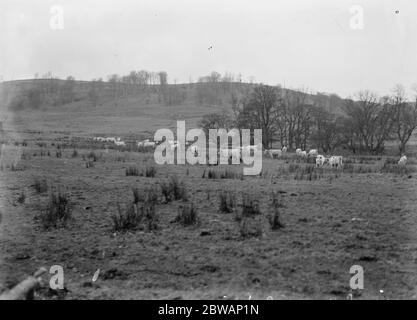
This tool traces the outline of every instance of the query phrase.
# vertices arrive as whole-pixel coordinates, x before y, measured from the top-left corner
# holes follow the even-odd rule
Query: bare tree
[[[311,135],[311,142],[324,152],[328,152],[332,150],[341,143],[341,132],[340,130],[341,126],[342,118],[336,118],[335,114],[329,111],[323,106],[315,106],[312,114],[314,125],[314,129]]]
[[[405,153],[406,145],[417,126],[417,89],[416,92],[416,101],[413,103],[409,103],[407,100],[404,87],[400,85],[396,85],[393,90],[392,103],[395,109],[395,119],[394,130],[396,134],[397,138],[399,142],[399,150],[400,154]]]
[[[277,124],[279,101],[276,88],[266,85],[262,85],[254,88],[254,89],[238,116],[237,123],[239,127],[254,129],[262,129],[262,143],[265,148],[270,148],[272,144],[273,138],[278,129]]]
[[[377,96],[369,91],[360,91],[357,95],[357,101],[349,100],[345,100],[344,111],[349,119],[344,124],[351,127],[347,131],[351,132],[352,137],[355,137],[355,141],[350,141],[351,147],[355,150],[364,151],[374,153],[379,153],[383,151],[385,141],[391,137],[394,121],[394,110],[388,100],[384,98],[378,101]]]

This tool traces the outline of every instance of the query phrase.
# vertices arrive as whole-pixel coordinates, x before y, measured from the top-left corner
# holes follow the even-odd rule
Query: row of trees
[[[105,80],[99,78],[77,85],[74,78],[70,76],[63,80],[55,76],[50,72],[41,75],[35,74],[35,80],[30,88],[26,87],[17,94],[8,106],[12,109],[37,108],[43,105],[59,105],[71,102],[86,95],[90,103],[95,106],[105,101],[112,100],[117,104],[118,99],[134,95],[142,95],[146,97],[145,102],[150,103],[151,101],[170,105],[181,105],[187,98],[187,84],[169,85],[167,72],[163,71],[156,72],[143,70],[138,71],[134,70],[125,75],[111,74]],[[214,71],[208,75],[199,78],[196,87],[196,99],[198,104],[210,106],[227,104],[227,95],[234,89],[234,83],[242,82],[242,76],[229,73],[221,74]]]
[[[265,148],[271,148],[273,143],[277,141],[291,149],[300,148],[304,150],[310,147],[318,148],[324,152],[328,152],[338,147],[348,148],[354,153],[365,153],[378,154],[383,152],[387,141],[397,141],[400,153],[404,153],[406,145],[417,126],[417,101],[408,101],[403,87],[397,84],[391,95],[380,98],[369,91],[362,91],[357,93],[354,99],[345,99],[337,109],[333,106],[325,105],[321,99],[309,94],[305,90],[295,91],[275,87],[262,85],[254,88],[250,93],[240,98],[232,97],[233,115],[212,113],[204,116],[200,124],[204,129],[217,128],[229,128],[233,127],[254,129],[259,127],[263,131],[263,144]]]
[[[11,99],[8,106],[10,110],[19,110],[27,108],[37,109],[43,105],[60,105],[72,102],[76,99],[75,84],[75,78],[69,75],[65,80],[57,81],[57,78],[53,77],[51,73],[47,73],[40,78],[36,74],[35,77],[36,81],[28,88],[18,91]]]

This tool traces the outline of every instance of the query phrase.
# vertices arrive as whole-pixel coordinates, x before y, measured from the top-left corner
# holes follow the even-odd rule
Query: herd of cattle
[[[315,161],[316,167],[322,167],[327,164],[332,168],[339,169],[343,167],[343,156],[332,156],[328,157],[318,154],[318,149],[310,149],[308,152],[299,148],[298,147],[295,151],[296,156],[301,159],[312,159]],[[262,145],[252,145],[238,148],[226,149],[219,149],[219,155],[230,159],[234,163],[240,162],[242,158],[242,151],[261,150],[263,149]],[[287,153],[288,148],[285,146],[280,149],[264,149],[264,155],[273,158],[279,158],[283,156]],[[126,146],[126,143],[119,137],[94,137],[93,140],[95,141],[113,143],[117,146]],[[138,147],[152,148],[156,148],[156,142],[145,139],[147,140],[139,141],[136,143]],[[171,150],[175,150],[179,146],[179,142],[175,140],[167,141],[170,146]],[[402,155],[397,164],[404,167],[408,161],[406,155]],[[189,146],[189,151],[195,154],[198,153],[198,147],[194,145]]]
[[[297,157],[302,158],[308,159],[312,159],[315,161],[316,167],[322,167],[326,164],[330,165],[330,167],[335,168],[342,168],[343,164],[343,156],[334,156],[326,157],[323,155],[318,154],[318,149],[312,149],[308,151],[308,152],[299,148],[297,148],[295,152]],[[278,158],[284,155],[287,151],[287,147],[285,146],[281,149],[276,149],[264,150],[264,154],[271,157],[271,158],[278,157]]]

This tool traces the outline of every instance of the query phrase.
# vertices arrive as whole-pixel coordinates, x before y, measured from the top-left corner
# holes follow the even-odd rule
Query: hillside
[[[232,97],[240,98],[250,92],[254,84],[232,82],[228,83],[215,83],[170,84],[163,87],[159,85],[136,86],[125,84],[105,82],[79,81],[71,81],[55,79],[33,79],[4,82],[0,86],[0,101],[2,113],[7,114],[13,119],[12,123],[13,129],[18,130],[74,132],[80,135],[107,134],[129,135],[134,134],[147,136],[151,135],[159,128],[174,128],[176,120],[185,120],[187,127],[195,127],[204,114],[224,111],[231,112],[232,108],[231,103]],[[334,95],[315,94],[307,96],[311,104],[317,103],[339,112],[343,100]],[[38,103],[39,98],[33,92],[47,96],[46,103]]]

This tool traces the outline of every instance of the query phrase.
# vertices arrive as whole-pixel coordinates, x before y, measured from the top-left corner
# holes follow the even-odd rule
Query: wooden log
[[[47,270],[45,268],[41,268],[32,276],[28,277],[10,290],[0,295],[0,300],[32,300],[33,298],[34,291],[40,285],[41,277]]]

